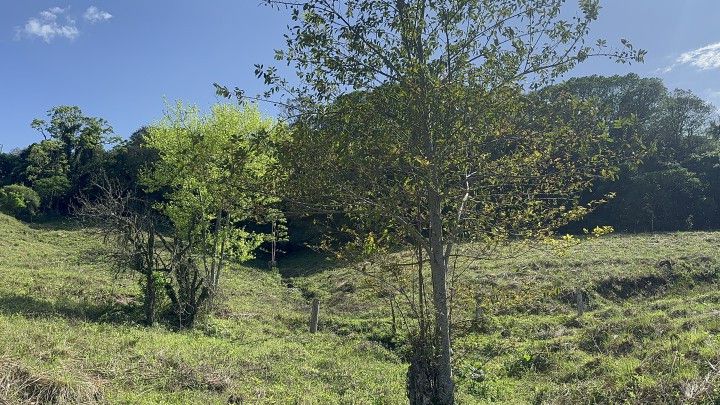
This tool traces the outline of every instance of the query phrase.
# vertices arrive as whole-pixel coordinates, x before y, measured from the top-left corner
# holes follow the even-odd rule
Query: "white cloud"
[[[46,43],[50,43],[55,37],[61,37],[73,40],[78,37],[80,33],[73,20],[69,19],[64,23],[58,23],[58,17],[65,13],[65,9],[58,7],[53,7],[39,13],[38,17],[33,17],[28,20],[23,27],[17,30],[18,36],[38,37],[43,39]]]
[[[109,13],[105,11],[101,10],[94,6],[90,6],[85,12],[83,16],[85,20],[90,21],[88,22],[94,23],[108,20],[114,17]]]
[[[40,14],[41,18],[42,18],[47,21],[54,21],[57,19],[57,15],[60,14],[64,13],[65,9],[58,7],[53,7],[53,8],[43,11]]]
[[[669,73],[674,70],[677,66],[677,63],[676,63],[669,66],[662,68],[658,68],[653,71],[654,74],[665,74]]]
[[[692,65],[702,70],[707,70],[720,68],[720,42],[719,42],[682,54],[678,59],[678,63]]]
[[[659,73],[669,73],[677,67],[681,65],[689,65],[702,70],[720,69],[720,42],[683,53],[676,59],[675,63],[663,69],[659,69]]]

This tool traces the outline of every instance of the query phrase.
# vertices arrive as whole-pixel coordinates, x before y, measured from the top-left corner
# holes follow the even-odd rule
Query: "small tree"
[[[69,168],[65,157],[62,150],[62,145],[59,141],[53,140],[45,140],[39,143],[31,145],[28,149],[26,159],[25,176],[34,189],[38,192],[42,199],[45,209],[56,209],[61,202],[65,200],[71,189],[71,184],[68,176]]]
[[[156,322],[158,295],[158,287],[162,281],[160,275],[169,275],[175,267],[173,256],[164,253],[157,242],[163,236],[157,232],[163,219],[150,205],[147,201],[109,181],[96,185],[99,192],[93,199],[84,196],[80,198],[77,213],[82,219],[88,221],[102,233],[108,249],[108,255],[118,271],[130,271],[140,275],[143,292],[143,304],[145,321],[149,326]],[[163,237],[163,244],[170,245]]]
[[[194,286],[202,279],[210,297],[217,293],[220,278],[228,259],[243,261],[253,258],[254,250],[270,236],[244,228],[248,221],[263,222],[268,220],[279,221],[278,211],[269,209],[278,201],[271,191],[276,174],[277,159],[274,146],[278,133],[270,120],[262,117],[256,107],[247,104],[241,108],[229,105],[216,105],[210,115],[203,116],[195,107],[186,107],[179,103],[169,110],[161,122],[149,128],[146,138],[147,146],[157,151],[159,157],[143,180],[149,190],[165,190],[167,201],[161,208],[173,224],[179,238],[183,239],[192,254],[197,258],[197,262],[188,261],[186,270],[192,273],[194,266],[201,265],[204,273],[200,279],[190,276]]]
[[[177,326],[181,328],[192,328],[202,307],[209,297],[209,289],[193,255],[195,239],[182,234],[168,221],[167,217],[153,207],[153,202],[147,196],[125,189],[110,180],[106,180],[95,187],[99,192],[91,198],[84,196],[80,198],[80,205],[77,212],[80,217],[88,221],[102,233],[108,249],[107,254],[119,271],[131,271],[141,275],[145,321],[149,325],[155,324],[158,310],[162,290],[167,294],[175,314]]]
[[[303,181],[301,196],[322,196],[321,209],[344,212],[367,223],[383,224],[392,241],[416,245],[420,264],[427,257],[431,271],[434,330],[431,339],[421,342],[409,375],[426,377],[408,382],[411,403],[454,403],[448,297],[448,271],[458,243],[469,241],[485,243],[501,239],[538,236],[586,211],[578,205],[578,195],[598,174],[611,174],[601,151],[607,132],[591,119],[579,125],[587,106],[569,99],[537,104],[522,94],[524,90],[537,89],[593,55],[606,55],[620,62],[642,59],[644,54],[624,40],[622,50],[608,50],[605,40],[587,44],[588,29],[599,13],[598,0],[580,0],[577,15],[563,7],[565,0],[303,0],[299,1],[265,0],[268,5],[290,7],[294,24],[287,36],[287,49],[277,51],[277,56],[295,67],[300,83],[296,86],[278,76],[275,67],[257,66],[257,74],[271,86],[265,96],[289,94],[285,102],[290,117],[299,117],[293,147],[298,151],[293,174]],[[231,91],[219,86],[218,93],[228,95]],[[245,97],[238,88],[236,96]]]

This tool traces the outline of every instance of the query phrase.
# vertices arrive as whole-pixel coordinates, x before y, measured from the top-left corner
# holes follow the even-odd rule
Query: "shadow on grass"
[[[305,277],[320,273],[326,270],[338,267],[338,262],[333,260],[330,255],[320,253],[310,249],[305,249],[296,251],[287,255],[281,255],[278,260],[278,270],[283,278]],[[258,258],[245,263],[243,265],[250,268],[262,271],[269,271],[269,255],[258,255]]]
[[[35,230],[52,231],[76,231],[81,230],[85,227],[83,223],[75,219],[64,217],[54,217],[50,218],[46,218],[36,219],[31,222],[24,222],[28,227]]]
[[[65,300],[52,302],[23,295],[1,295],[0,300],[0,314],[9,315],[19,315],[29,318],[49,318],[58,317],[71,320],[100,323],[121,324],[129,323],[141,319],[142,308],[134,303],[82,303]]]

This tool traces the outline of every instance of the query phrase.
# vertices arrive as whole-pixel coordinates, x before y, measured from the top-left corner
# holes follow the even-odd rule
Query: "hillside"
[[[615,235],[587,241],[564,251],[515,246],[508,250],[496,252],[498,259],[465,263],[467,269],[459,273],[453,287],[455,300],[463,302],[453,311],[455,367],[460,403],[540,403],[563,404],[592,403],[705,403],[720,399],[720,294],[717,283],[720,279],[720,233],[696,232],[646,235]],[[391,344],[396,343],[390,335],[390,311],[387,301],[378,299],[376,290],[354,267],[314,273],[317,262],[309,265],[306,257],[286,263],[286,271],[297,276],[292,282],[309,294],[320,295],[331,314],[325,327],[341,334],[360,333]],[[580,290],[588,312],[578,317],[575,295]],[[479,322],[473,320],[478,298],[482,316]]]
[[[391,336],[389,307],[371,283],[350,267],[337,267],[315,255],[289,257],[280,262],[285,281],[279,275],[250,267],[236,267],[227,273],[222,307],[192,332],[176,332],[163,325],[147,328],[136,324],[141,317],[138,285],[127,275],[116,275],[97,252],[101,244],[96,236],[72,225],[30,226],[0,214],[0,403],[122,403],[404,404],[403,336]],[[506,251],[501,259],[474,263],[457,279],[458,300],[467,300],[455,313],[454,344],[459,403],[704,403],[717,398],[720,379],[720,292],[717,288],[720,264],[720,233],[679,233],[656,235],[614,236],[588,241],[561,254],[548,250]],[[308,296],[319,296],[322,303],[321,334],[306,334]],[[573,293],[579,288],[588,304],[588,311],[578,318]],[[477,295],[483,315],[481,324],[466,322],[474,314]]]
[[[282,286],[277,275],[250,268],[231,269],[226,280],[225,304],[219,315],[210,317],[195,332],[174,332],[162,326],[147,329],[134,323],[141,318],[137,285],[125,275],[117,276],[94,255],[99,240],[82,230],[64,226],[30,227],[0,214],[0,403],[89,403],[152,404],[298,403],[305,404],[336,403],[401,403],[404,397],[404,367],[396,356],[378,345],[359,339],[340,338],[332,334],[305,334],[307,310],[300,294]]]

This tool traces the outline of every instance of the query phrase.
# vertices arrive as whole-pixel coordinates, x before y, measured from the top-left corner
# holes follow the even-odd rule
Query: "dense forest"
[[[644,78],[631,74],[626,76],[601,77],[595,76],[576,78],[542,89],[542,93],[567,94],[590,101],[599,107],[601,121],[608,126],[613,142],[609,145],[619,154],[627,154],[627,149],[632,147],[632,156],[626,156],[616,178],[599,182],[586,198],[613,192],[615,196],[586,218],[567,227],[576,232],[584,227],[609,225],[622,232],[641,232],[718,229],[720,225],[720,183],[720,128],[715,107],[689,91],[667,89],[659,78]],[[73,208],[81,196],[92,198],[99,192],[97,183],[107,180],[127,188],[144,191],[139,178],[158,158],[158,150],[147,142],[148,127],[142,127],[126,139],[113,135],[111,125],[101,118],[84,116],[79,107],[60,106],[49,111],[46,118],[36,120],[31,124],[44,138],[23,149],[0,153],[0,180],[3,212],[28,221],[73,214]],[[288,224],[294,231],[289,234],[291,247],[302,247],[323,232],[320,226],[302,217],[291,217]],[[163,194],[151,192],[153,201],[163,202]]]

